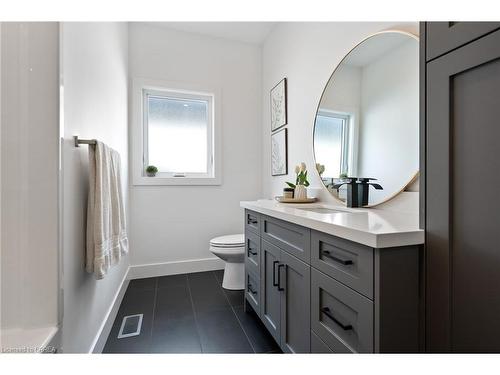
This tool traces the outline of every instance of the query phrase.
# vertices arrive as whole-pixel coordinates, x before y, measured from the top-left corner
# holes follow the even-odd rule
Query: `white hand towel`
[[[87,223],[86,270],[90,273],[94,273],[97,279],[101,279],[106,275],[109,268],[118,263],[122,255],[128,253],[128,243],[121,179],[121,165],[119,153],[98,141],[94,147],[89,146],[89,189]]]

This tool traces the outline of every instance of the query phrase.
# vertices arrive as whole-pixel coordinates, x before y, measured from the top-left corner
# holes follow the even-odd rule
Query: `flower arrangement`
[[[303,199],[307,198],[307,191],[306,187],[310,186],[309,185],[309,181],[307,179],[307,169],[306,164],[303,162],[295,167],[295,171],[296,177],[295,184],[290,182],[285,182],[288,186],[294,189],[294,199]]]
[[[301,164],[296,166],[295,169],[296,179],[294,184],[290,182],[286,182],[287,185],[294,189],[298,186],[301,185],[308,187],[309,183],[307,179],[307,169],[306,165],[303,161]]]

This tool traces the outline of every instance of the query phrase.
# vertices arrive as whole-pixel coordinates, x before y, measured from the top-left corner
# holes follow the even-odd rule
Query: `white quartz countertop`
[[[243,201],[239,203],[241,207],[273,217],[313,229],[375,248],[382,248],[424,244],[424,231],[419,228],[419,221],[418,214],[401,213],[372,208],[349,208],[341,206],[327,205],[319,203],[307,204],[288,204],[280,203],[274,200],[259,200],[255,201]],[[316,211],[308,211],[304,209],[320,209]],[[337,210],[331,213],[327,210]]]

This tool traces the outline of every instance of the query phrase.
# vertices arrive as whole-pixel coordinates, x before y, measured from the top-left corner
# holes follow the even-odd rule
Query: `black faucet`
[[[382,185],[375,183],[370,183],[369,181],[377,179],[371,178],[348,177],[341,183],[333,184],[333,189],[339,189],[342,185],[347,184],[347,207],[360,207],[368,205],[369,190],[369,186],[372,185],[375,189],[379,190],[383,190]]]

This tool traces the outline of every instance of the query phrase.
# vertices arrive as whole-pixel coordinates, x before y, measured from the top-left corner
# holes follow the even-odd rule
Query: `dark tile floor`
[[[245,313],[243,291],[230,291],[222,288],[223,270],[215,271],[132,280],[129,285],[103,351],[105,353],[281,353],[279,348],[250,306]],[[144,313],[141,335],[117,339],[118,333],[124,316]]]

